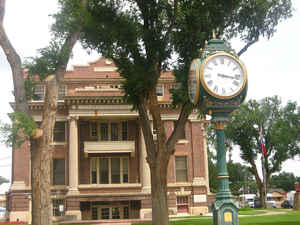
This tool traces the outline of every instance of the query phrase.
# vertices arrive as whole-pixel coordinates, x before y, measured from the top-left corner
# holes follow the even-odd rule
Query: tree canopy
[[[277,175],[273,175],[270,180],[270,187],[273,188],[280,188],[287,192],[294,190],[295,190],[295,184],[296,182],[300,182],[300,177],[296,177],[293,173],[282,172]]]
[[[9,183],[9,180],[4,177],[0,176],[0,185],[4,183]]]
[[[223,38],[227,40],[234,37],[238,37],[245,42],[245,47],[237,54],[241,54],[262,36],[269,38],[273,35],[279,22],[291,16],[291,1],[273,0],[188,0],[113,0],[109,1],[97,0],[89,0],[86,20],[81,37],[81,41],[86,48],[96,50],[105,57],[113,60],[124,80],[122,85],[127,102],[133,105],[139,112],[147,153],[147,160],[149,164],[151,173],[152,207],[153,224],[168,225],[167,183],[166,179],[167,167],[170,157],[174,152],[174,147],[188,117],[191,112],[192,106],[187,97],[187,75],[192,59],[199,57],[200,49],[204,47],[205,43],[211,36],[214,29],[218,38]],[[172,69],[180,88],[173,90],[173,103],[179,105],[180,116],[171,135],[167,138],[156,93],[156,86],[162,72],[167,69]],[[157,133],[157,140],[153,139],[151,127],[152,120]]]
[[[227,138],[235,145],[238,145],[241,151],[241,158],[251,166],[250,170],[253,174],[255,176],[258,188],[263,188],[264,182],[268,184],[270,177],[272,174],[281,170],[282,163],[288,159],[300,154],[300,147],[299,143],[300,139],[300,110],[295,102],[288,102],[284,107],[278,95],[273,97],[267,97],[259,101],[255,100],[250,100],[246,103],[242,104],[241,107],[232,114],[231,120],[225,130]],[[266,181],[262,180],[259,176],[256,161],[261,155],[264,159],[264,166],[266,173]],[[260,131],[265,139],[266,154],[263,153],[260,147]]]

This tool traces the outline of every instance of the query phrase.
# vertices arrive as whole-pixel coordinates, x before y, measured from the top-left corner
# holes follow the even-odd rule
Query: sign
[[[194,195],[194,203],[200,203],[207,202],[206,195]]]
[[[232,212],[228,212],[228,211],[224,213],[224,222],[232,222]]]

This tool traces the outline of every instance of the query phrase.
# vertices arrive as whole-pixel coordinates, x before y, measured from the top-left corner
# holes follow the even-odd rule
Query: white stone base
[[[81,220],[82,218],[81,211],[79,210],[69,210],[71,211],[66,211],[66,216],[70,216],[74,217],[74,220]]]
[[[190,214],[193,215],[203,215],[208,213],[209,211],[208,212],[208,207],[206,206],[202,206],[198,207],[190,207]]]
[[[144,186],[146,187],[142,187],[142,193],[151,193],[151,186]]]
[[[28,190],[31,189],[27,186],[26,185],[24,182],[25,181],[14,181],[11,186],[10,189],[11,190]]]
[[[143,208],[145,209],[140,209],[140,219],[151,218],[152,218],[152,209],[150,208]]]
[[[31,222],[31,216],[29,211],[11,211],[9,214],[9,221],[22,221],[30,224]]]

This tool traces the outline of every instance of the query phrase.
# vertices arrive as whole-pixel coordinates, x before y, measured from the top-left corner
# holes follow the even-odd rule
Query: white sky
[[[300,49],[300,32],[299,28],[300,22],[300,0],[292,0],[295,10],[293,18],[283,22],[278,27],[278,31],[269,41],[262,39],[257,43],[249,48],[241,57],[248,70],[249,87],[247,99],[261,99],[268,96],[279,95],[284,102],[290,101],[297,101],[300,106],[300,94],[299,90],[300,78],[300,74],[298,66],[300,62],[299,47]],[[6,7],[5,24],[7,33],[13,45],[22,58],[34,56],[37,49],[47,46],[50,39],[49,32],[49,28],[51,21],[48,15],[57,10],[57,0],[46,1],[32,0],[21,1],[19,0],[6,0]],[[7,62],[6,57],[0,49],[0,74],[2,75],[0,81],[0,103],[1,107],[0,114],[0,121],[9,122],[7,115],[11,110],[9,103],[13,101],[12,91],[13,87],[10,68]],[[0,144],[0,175],[11,180],[11,150]],[[97,59],[97,55],[87,56],[80,48],[80,46],[76,46],[74,57],[70,64],[85,64],[90,61]],[[283,165],[283,170],[287,172],[294,172],[296,176],[300,176],[300,159],[296,160],[290,160]],[[9,184],[0,186],[0,193],[8,190]],[[232,46],[238,51],[241,46],[238,42],[233,42]],[[234,160],[239,162],[239,153],[237,149],[234,155]]]

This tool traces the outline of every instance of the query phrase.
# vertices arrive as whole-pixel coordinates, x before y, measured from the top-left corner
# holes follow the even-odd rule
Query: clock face
[[[199,63],[197,59],[194,59],[191,64],[190,67],[188,77],[188,90],[190,101],[194,104],[196,104],[198,100],[199,94],[200,81],[199,74]]]
[[[223,53],[218,53],[211,56],[206,59],[203,63],[200,70],[200,76],[201,82],[208,93],[215,97],[220,98],[224,98],[226,99],[231,98],[239,94],[245,86],[247,78],[247,73],[245,68],[241,62],[237,59],[230,55],[231,54]]]

